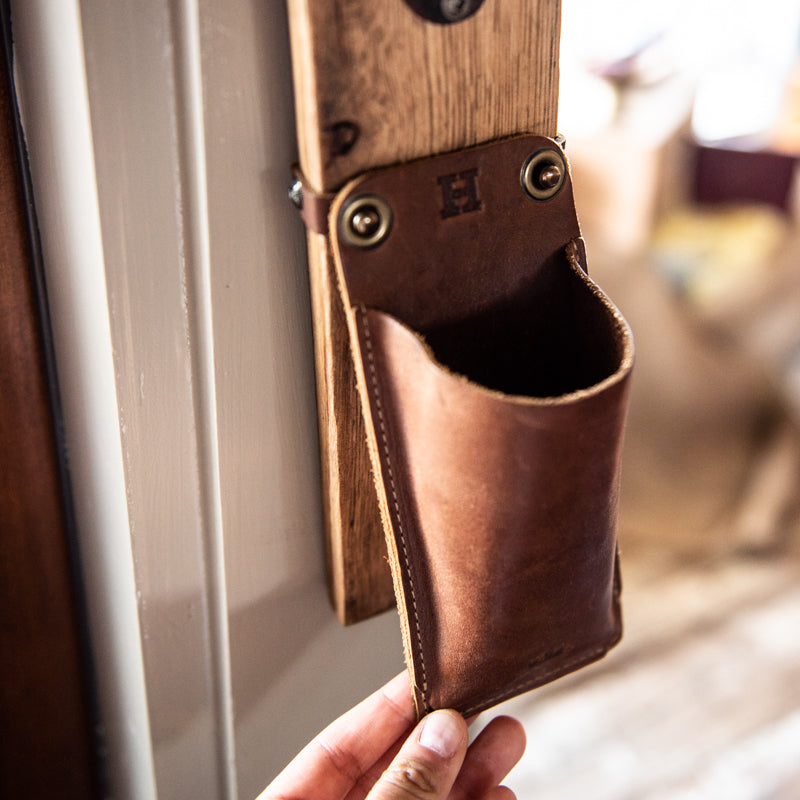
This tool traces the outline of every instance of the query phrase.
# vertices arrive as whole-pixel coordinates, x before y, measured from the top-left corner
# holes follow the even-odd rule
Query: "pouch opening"
[[[612,375],[621,367],[624,356],[623,338],[620,334],[620,322],[611,305],[588,279],[585,274],[560,251],[535,271],[524,290],[466,318],[421,331],[438,361],[448,368],[487,388],[510,394],[540,398],[555,397],[592,387]]]

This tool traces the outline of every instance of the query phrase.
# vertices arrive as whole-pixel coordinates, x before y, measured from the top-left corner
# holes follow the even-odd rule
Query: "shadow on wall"
[[[285,671],[290,670],[309,646],[332,621],[332,612],[322,592],[310,591],[306,583],[281,586],[260,598],[257,602],[233,613],[229,622],[230,649],[237,654],[233,677],[236,716],[246,715],[272,687],[280,682]],[[158,746],[182,735],[196,715],[208,712],[210,685],[207,670],[205,682],[199,671],[185,669],[186,659],[202,659],[208,649],[202,639],[201,626],[186,626],[186,620],[206,612],[201,595],[191,595],[171,599],[147,615],[151,623],[145,632],[145,646],[154,646],[161,652],[168,652],[180,629],[181,649],[174,648],[174,661],[161,665],[160,678],[148,687],[150,705],[160,711],[152,717],[154,745]],[[186,630],[197,631],[195,644],[186,641]]]

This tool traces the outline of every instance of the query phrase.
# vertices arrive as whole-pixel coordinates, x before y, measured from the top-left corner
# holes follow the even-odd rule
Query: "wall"
[[[399,628],[393,614],[345,630],[335,621],[325,594],[309,308],[302,228],[285,196],[295,145],[285,10],[279,1],[145,0],[130,5],[88,0],[57,3],[12,2],[25,117],[65,402],[67,443],[72,467],[112,794],[121,798],[252,798],[317,729],[402,667]]]

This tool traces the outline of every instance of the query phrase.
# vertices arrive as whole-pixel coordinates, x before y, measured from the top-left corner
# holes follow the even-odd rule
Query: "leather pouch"
[[[621,637],[620,590],[615,531],[621,446],[633,349],[630,330],[618,311],[586,274],[584,249],[574,208],[571,180],[560,142],[539,136],[524,136],[364,174],[344,187],[331,203],[328,225],[347,317],[406,650],[419,715],[448,706],[468,716],[600,658]]]

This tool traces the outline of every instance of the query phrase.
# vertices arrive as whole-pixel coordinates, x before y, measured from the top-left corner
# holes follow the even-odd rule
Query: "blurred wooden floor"
[[[626,635],[620,647],[600,663],[505,705],[500,712],[517,715],[527,727],[528,745],[526,757],[507,781],[520,798],[579,800],[796,800],[800,797],[800,561],[785,558],[751,560],[739,558],[713,564],[675,564],[653,555],[628,558],[625,582]]]

